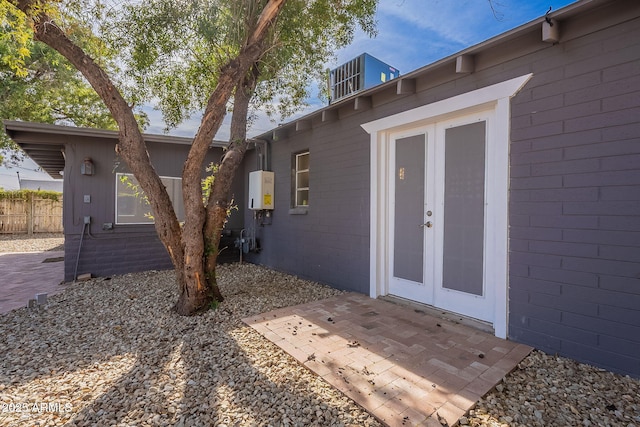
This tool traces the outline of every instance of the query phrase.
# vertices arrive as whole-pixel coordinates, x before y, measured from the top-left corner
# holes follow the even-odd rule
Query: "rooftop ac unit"
[[[366,53],[364,53],[359,56],[329,71],[330,102],[334,102],[341,99],[358,92],[372,87],[398,77],[400,74],[399,70],[385,63]]]

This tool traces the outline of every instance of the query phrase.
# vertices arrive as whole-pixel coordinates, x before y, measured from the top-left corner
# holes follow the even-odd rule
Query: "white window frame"
[[[310,196],[309,186],[305,187],[299,187],[299,177],[304,174],[307,174],[307,181],[309,181],[310,167],[310,154],[309,149],[295,154],[294,183],[293,187],[294,193],[294,199],[293,208],[308,208],[309,204],[309,194]],[[300,169],[300,158],[306,156],[307,158],[307,169]],[[306,204],[302,203],[305,200],[299,200],[299,191],[306,191],[307,195]]]
[[[118,214],[120,206],[119,204],[118,189],[120,182],[122,176],[126,176],[131,180],[133,185],[139,185],[134,175],[130,173],[122,173],[120,172],[116,173],[115,194],[115,225],[141,225],[154,224],[154,220],[148,217],[146,221],[124,222],[119,221],[119,218],[129,216],[136,216],[134,215],[122,215]],[[169,190],[168,193],[179,221],[184,221],[184,214],[183,201],[181,191],[176,192]],[[183,178],[168,176],[160,176],[161,181],[162,180],[166,187],[169,182],[178,182],[181,184],[177,188],[182,188],[181,182]],[[151,210],[149,206],[149,211]]]

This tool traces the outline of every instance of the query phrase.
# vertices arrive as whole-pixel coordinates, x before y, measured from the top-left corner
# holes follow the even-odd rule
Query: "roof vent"
[[[329,79],[330,103],[346,97],[398,77],[400,74],[399,70],[385,63],[366,53],[364,53],[359,56],[329,71]]]

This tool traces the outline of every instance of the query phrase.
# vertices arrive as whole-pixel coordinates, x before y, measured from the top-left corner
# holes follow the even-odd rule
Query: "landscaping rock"
[[[300,304],[340,294],[338,290],[248,264],[218,266],[218,280],[226,299],[216,310],[192,317],[179,316],[170,309],[178,297],[174,272],[148,272],[115,276],[109,281],[97,278],[70,286],[61,294],[50,296],[48,305],[39,311],[19,309],[0,316],[0,355],[0,420],[1,426],[45,425],[49,426],[76,425],[234,425],[317,425],[340,426],[354,425],[379,426],[378,422],[354,402],[332,387],[242,322],[242,318],[289,305]],[[319,407],[319,411],[305,412],[301,408]]]
[[[60,251],[64,250],[64,236],[60,233],[36,233],[32,235],[24,234],[0,234],[0,253],[40,252],[45,251]]]
[[[242,322],[242,318],[276,309],[338,295],[341,291],[249,264],[219,265],[218,280],[226,299],[216,310],[192,317],[180,317],[170,309],[178,298],[174,272],[148,272],[93,279],[69,286],[62,294],[50,296],[47,305],[38,310],[17,309],[0,317],[0,425],[93,426],[97,425],[220,426],[280,425],[301,426],[380,426],[371,415]],[[640,427],[640,381],[535,350],[458,422],[462,426],[613,426]],[[0,236],[0,252],[42,251],[58,247],[64,241],[60,235],[35,239]]]

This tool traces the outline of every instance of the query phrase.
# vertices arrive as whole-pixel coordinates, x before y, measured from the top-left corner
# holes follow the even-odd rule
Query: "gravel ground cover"
[[[5,252],[16,253],[21,252],[59,251],[64,250],[64,236],[60,233],[41,233],[33,235],[23,234],[0,234],[0,253]]]
[[[640,380],[619,375],[565,358],[549,355],[535,350],[491,392],[484,396],[473,410],[459,421],[462,425],[502,427],[509,426],[614,426],[635,427],[640,426]]]
[[[95,279],[69,287],[64,293],[50,297],[50,305],[38,310],[19,309],[0,317],[0,330],[5,331],[0,338],[0,401],[7,412],[0,412],[0,426],[44,425],[49,426],[67,425],[84,426],[104,425],[135,426],[175,425],[180,426],[311,425],[379,425],[372,416],[241,322],[241,318],[281,307],[336,295],[339,291],[255,266],[234,264],[219,267],[219,281],[227,299],[215,310],[195,317],[180,317],[170,309],[177,298],[173,272],[149,272]]]
[[[19,309],[0,316],[0,426],[89,426],[100,425],[123,426],[261,426],[265,425],[282,426],[378,426],[378,422],[363,409],[302,366],[284,352],[241,322],[242,318],[286,306],[304,303],[340,294],[337,290],[249,264],[219,266],[219,281],[226,299],[216,310],[188,318],[175,315],[170,308],[177,298],[173,273],[155,271],[95,279],[70,286],[61,294],[52,296],[48,305],[38,309]],[[534,351],[469,413],[458,422],[462,425],[483,426],[640,426],[640,381],[565,359]],[[24,249],[26,244],[10,246],[0,237],[0,252],[9,247]],[[48,246],[34,242],[32,248]]]

